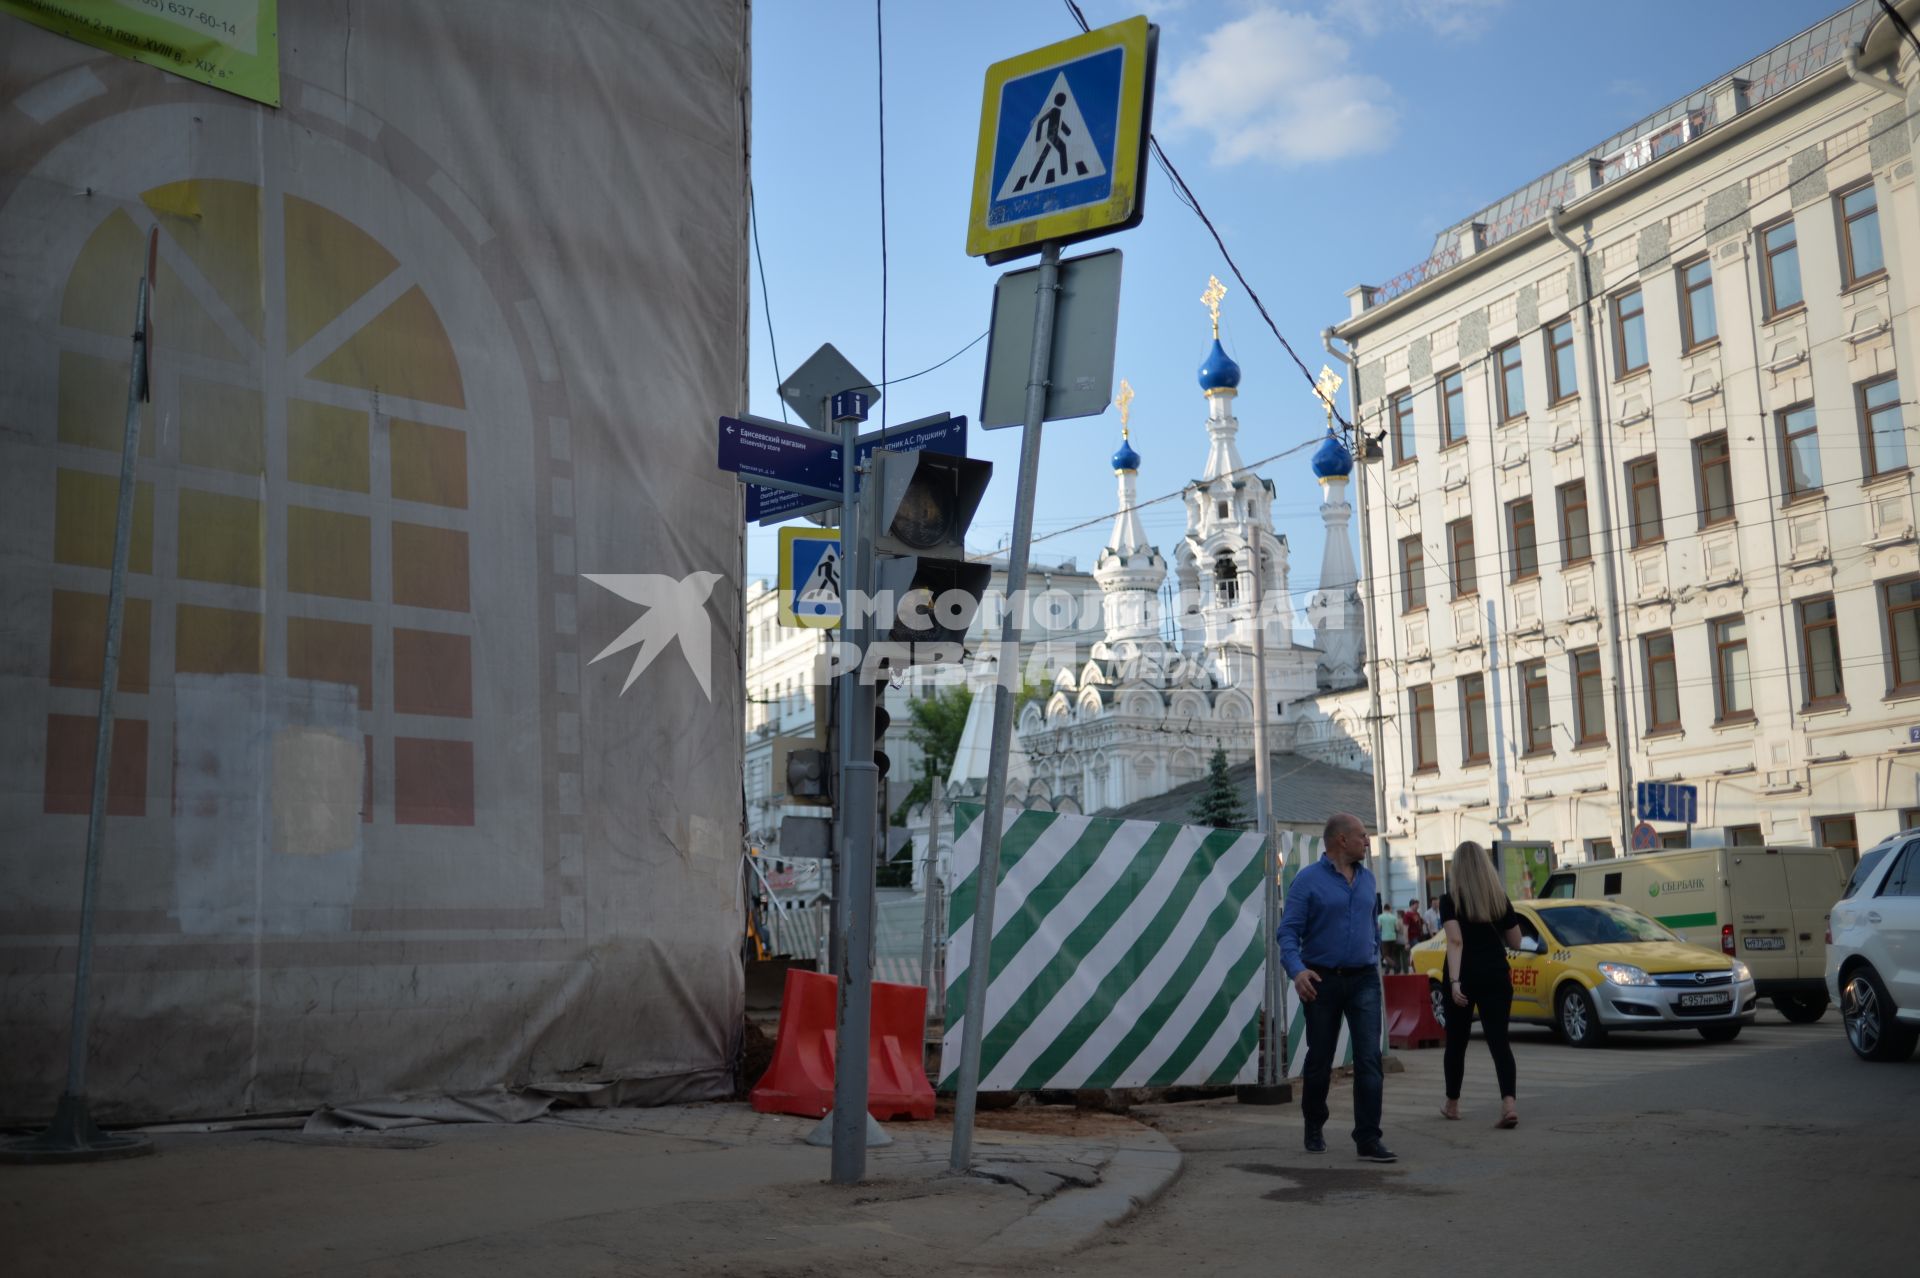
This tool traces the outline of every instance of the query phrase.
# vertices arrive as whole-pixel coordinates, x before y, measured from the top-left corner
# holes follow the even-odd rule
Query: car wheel
[[[1593,1002],[1585,990],[1573,984],[1564,987],[1556,1000],[1556,1026],[1565,1041],[1576,1047],[1596,1047],[1605,1040],[1606,1032],[1599,1022]]]
[[[1848,1042],[1860,1058],[1881,1063],[1903,1061],[1911,1055],[1920,1036],[1913,1028],[1899,1024],[1896,1019],[1896,1009],[1882,981],[1871,967],[1861,966],[1853,971],[1842,991],[1841,1009]]]
[[[1444,986],[1439,981],[1429,981],[1432,1012],[1435,1021],[1444,1031],[1446,1024],[1449,1000]]]
[[[1791,1022],[1805,1024],[1817,1022],[1822,1018],[1828,1006],[1829,999],[1823,994],[1790,994],[1773,996],[1771,1001],[1777,1010]]]
[[[1708,1042],[1730,1042],[1738,1038],[1743,1027],[1738,1023],[1728,1025],[1704,1026],[1698,1029],[1700,1036]]]

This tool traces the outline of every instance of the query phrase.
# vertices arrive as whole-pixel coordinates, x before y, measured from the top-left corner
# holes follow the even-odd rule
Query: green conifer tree
[[[1204,788],[1190,807],[1190,816],[1194,824],[1221,829],[1250,829],[1248,817],[1229,771],[1229,763],[1224,749],[1216,748],[1210,760]]]

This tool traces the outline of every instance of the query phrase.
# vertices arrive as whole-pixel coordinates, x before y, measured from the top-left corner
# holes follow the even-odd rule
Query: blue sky
[[[1347,315],[1346,289],[1385,280],[1423,260],[1440,230],[1839,9],[1838,0],[1617,0],[1605,6],[1550,0],[1083,0],[1095,27],[1145,11],[1161,28],[1155,131],[1286,336],[1314,372],[1326,361],[1318,333]],[[878,63],[873,0],[758,0],[753,13],[753,173],[767,286],[752,280],[750,412],[781,416],[767,322],[784,372],[829,340],[876,381],[882,366]],[[987,329],[997,270],[963,254],[983,77],[988,64],[1078,32],[1060,0],[884,0],[887,260],[886,375],[894,379],[945,360]],[[1244,370],[1237,410],[1248,461],[1315,439],[1325,425],[1306,384],[1225,266],[1204,227],[1153,170],[1143,226],[1069,251],[1117,247],[1126,254],[1115,371],[1135,388],[1132,421],[1143,503],[1196,477],[1206,457],[1205,408],[1194,378],[1210,339],[1200,296],[1211,273],[1227,282],[1221,340]],[[1034,557],[1092,565],[1117,502],[1108,458],[1120,439],[1117,409],[1045,427]],[[1279,487],[1274,520],[1292,544],[1290,586],[1297,597],[1315,588],[1322,548],[1318,495],[1302,453],[1262,469]],[[945,411],[978,419],[985,342],[935,372],[887,390],[884,406],[892,423]],[[972,550],[992,550],[1012,529],[1019,430],[973,431],[970,451],[995,463],[995,478],[971,532]],[[1147,532],[1169,557],[1184,525],[1179,502],[1143,509]],[[773,576],[777,547],[773,529],[749,531],[748,576]]]

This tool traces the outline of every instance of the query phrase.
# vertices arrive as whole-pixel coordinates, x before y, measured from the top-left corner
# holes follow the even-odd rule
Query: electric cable
[[[1230,270],[1310,387],[1317,385],[1315,376],[1297,354],[1234,259],[1219,231],[1202,208],[1197,198],[1168,156],[1156,135],[1149,133],[1149,145],[1159,164],[1173,184],[1176,197],[1196,214],[1211,236]],[[1065,5],[1083,33],[1091,29],[1076,0],[1064,0]],[[1350,432],[1354,429],[1333,403],[1326,401],[1334,419]]]
[[[773,366],[776,376],[776,386],[783,384],[785,379],[781,375],[772,321],[770,300],[767,289],[763,257],[761,252],[756,202],[753,185],[749,182],[750,223],[752,230],[754,251],[761,287],[763,317],[766,323]],[[781,404],[782,421],[788,421],[786,406],[783,398]]]
[[[880,345],[881,387],[887,384],[888,362],[888,228],[887,223],[885,98],[883,0],[875,0],[877,69],[878,168],[881,278],[881,324]],[[881,447],[885,446],[889,406],[883,396],[880,407],[881,419]]]
[[[1902,15],[1898,13],[1889,0],[1879,0],[1880,7],[1899,29],[1916,54],[1920,54],[1920,40]]]

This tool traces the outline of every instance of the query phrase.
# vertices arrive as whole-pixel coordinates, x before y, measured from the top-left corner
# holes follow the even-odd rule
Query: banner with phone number
[[[0,10],[76,40],[270,106],[280,106],[277,0],[0,0]]]

